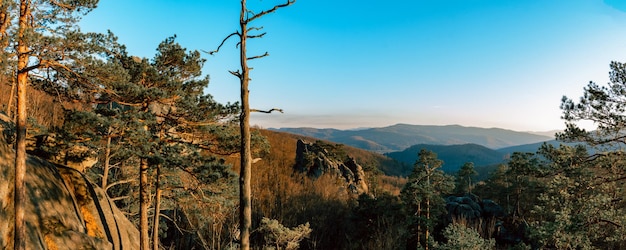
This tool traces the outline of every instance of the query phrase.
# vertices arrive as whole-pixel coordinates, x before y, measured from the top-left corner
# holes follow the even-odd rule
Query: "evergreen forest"
[[[4,135],[16,151],[16,179],[19,183],[19,150],[39,158],[76,169],[107,195],[139,231],[142,249],[542,249],[626,249],[626,63],[610,62],[610,82],[606,84],[588,83],[580,98],[563,97],[561,101],[562,118],[568,129],[556,134],[561,146],[545,144],[535,153],[514,153],[481,179],[473,162],[465,162],[454,174],[441,170],[443,163],[433,151],[421,149],[407,176],[394,176],[407,166],[380,154],[314,138],[250,126],[247,120],[250,112],[277,112],[250,109],[247,103],[248,66],[230,72],[242,81],[242,102],[219,104],[207,90],[211,78],[201,70],[210,54],[181,46],[175,35],[164,37],[151,58],[141,58],[129,53],[114,33],[84,33],[78,25],[80,18],[96,7],[99,0],[22,0],[0,2],[0,112],[14,123],[12,133]],[[266,14],[280,16],[280,9],[296,2],[291,0],[257,14],[245,12],[245,0],[242,4],[242,30],[224,37],[241,39],[237,46],[245,50],[245,39],[262,38],[253,26],[244,26]],[[349,167],[359,165],[346,173],[311,169],[322,166]],[[249,170],[249,200],[241,194],[246,188],[243,168]],[[312,142],[304,153],[298,151],[299,139]],[[260,59],[268,54],[242,56],[241,61]],[[593,131],[580,127],[581,120],[595,124]],[[246,215],[245,205],[249,205],[250,220],[241,219]],[[21,202],[16,183],[15,204]],[[212,41],[219,52],[221,41]],[[308,171],[297,171],[303,164]],[[16,225],[16,243],[20,236]]]

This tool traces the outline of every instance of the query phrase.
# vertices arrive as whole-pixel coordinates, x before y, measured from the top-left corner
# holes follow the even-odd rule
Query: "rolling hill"
[[[465,162],[473,162],[476,167],[498,164],[505,160],[506,154],[480,145],[474,144],[450,145],[439,145],[419,144],[410,147],[402,151],[389,153],[385,154],[386,156],[407,164],[413,165],[418,158],[418,154],[421,149],[429,150],[437,154],[438,158],[443,161],[443,165],[441,169],[445,172],[450,174],[455,173]]]
[[[476,144],[450,145],[440,145],[418,144],[402,151],[385,153],[385,155],[398,161],[411,166],[418,160],[418,152],[422,149],[426,149],[437,153],[439,159],[443,160],[444,164],[442,170],[451,174],[457,171],[465,162],[473,162],[478,171],[479,168],[492,167],[498,164],[503,163],[515,152],[536,153],[544,143],[557,147],[563,144],[571,146],[577,145],[574,143],[565,143],[554,140],[549,141],[527,144],[503,148],[495,150]],[[409,172],[403,174],[409,174]]]
[[[312,128],[291,128],[271,129],[274,130],[307,136],[334,142],[381,153],[387,153],[397,151],[401,151],[418,144],[445,145],[476,144],[493,149],[497,149],[552,140],[553,137],[526,132],[519,132],[505,129],[493,128],[466,127],[458,125],[435,126],[421,125],[397,124],[388,127],[364,129],[358,130],[320,129]]]

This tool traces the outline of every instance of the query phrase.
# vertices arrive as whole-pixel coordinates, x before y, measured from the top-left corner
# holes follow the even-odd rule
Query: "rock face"
[[[363,169],[353,158],[349,157],[344,161],[337,159],[325,148],[313,143],[309,143],[303,140],[297,140],[296,157],[296,164],[294,167],[295,170],[306,174],[310,177],[317,178],[325,174],[331,174],[344,180],[348,189],[355,194],[369,193],[368,187]]]
[[[26,249],[122,249],[126,250],[139,249],[138,231],[131,222],[127,220],[103,191],[88,181],[83,174],[76,170],[65,166],[57,165],[44,161],[36,157],[28,156],[25,183],[27,197],[25,218],[27,235],[26,244]],[[13,207],[14,158],[15,153],[6,141],[5,136],[0,136],[0,249],[13,249],[14,212]],[[0,131],[7,127],[7,123],[0,121]],[[6,135],[11,133],[2,133]]]
[[[446,208],[450,217],[463,218],[469,220],[481,219],[485,220],[503,217],[505,214],[503,208],[493,201],[486,199],[481,199],[477,196],[472,194],[467,194],[463,196],[450,196],[446,198]]]

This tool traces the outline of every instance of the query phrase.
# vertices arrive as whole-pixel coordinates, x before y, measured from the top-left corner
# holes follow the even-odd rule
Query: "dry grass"
[[[27,90],[27,114],[28,118],[33,119],[37,122],[38,125],[50,128],[51,127],[57,127],[62,125],[64,120],[64,110],[69,109],[77,109],[79,110],[88,108],[88,106],[84,104],[76,102],[61,102],[56,98],[42,91],[29,87]],[[0,111],[7,113],[7,107],[9,104],[11,90],[11,86],[5,82],[5,83],[0,84],[2,91],[0,91]],[[14,110],[16,101],[13,97],[12,104],[12,110],[11,115],[14,115]]]

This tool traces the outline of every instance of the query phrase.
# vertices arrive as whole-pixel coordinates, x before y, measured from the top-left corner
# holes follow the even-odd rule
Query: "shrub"
[[[284,249],[288,250],[293,249],[298,249],[300,243],[303,239],[308,237],[312,230],[310,227],[308,222],[291,229],[284,226],[276,220],[269,219],[264,217],[261,221],[258,231],[262,234],[265,241],[265,245],[264,249]]]
[[[481,237],[479,233],[475,230],[464,225],[455,223],[452,223],[446,227],[443,233],[445,238],[448,239],[446,243],[435,248],[438,250],[454,250],[459,249],[470,250],[474,250],[495,249],[495,241],[492,239],[487,240]]]

